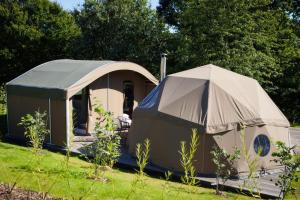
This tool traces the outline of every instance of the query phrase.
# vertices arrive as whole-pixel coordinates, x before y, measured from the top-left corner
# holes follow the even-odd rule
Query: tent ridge
[[[206,118],[206,122],[204,119],[205,125],[205,129],[208,129],[208,122],[210,118],[209,112],[210,110],[211,102],[210,104],[211,84],[212,84],[210,80],[206,81],[208,82],[207,85],[208,83],[207,93],[208,91],[207,100],[207,105]],[[211,77],[211,69],[209,72],[209,77]]]

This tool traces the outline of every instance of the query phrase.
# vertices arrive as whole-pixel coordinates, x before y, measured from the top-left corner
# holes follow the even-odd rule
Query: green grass
[[[300,123],[296,123],[291,126],[293,127],[300,128]]]
[[[88,193],[88,199],[126,199],[130,193],[129,199],[217,199],[249,199],[249,197],[232,193],[226,193],[228,198],[214,195],[214,189],[199,187],[191,187],[175,182],[169,182],[168,187],[163,193],[166,181],[156,178],[146,177],[143,185],[139,183],[136,187],[132,187],[136,176],[134,173],[121,171],[117,169],[107,172],[105,176],[109,178],[111,182],[103,183],[87,179],[87,175],[92,172],[92,168],[91,164],[75,157],[71,157],[70,162],[70,188],[67,183],[68,181],[63,165],[65,157],[63,155],[47,151],[43,151],[43,158],[40,167],[40,172],[34,171],[32,154],[29,148],[22,147],[10,144],[0,142],[0,182],[6,182],[14,183],[17,179],[17,186],[23,188],[30,189],[36,191],[47,191],[53,186],[50,192],[51,196],[78,199],[86,193]],[[40,180],[41,186],[37,186]]]

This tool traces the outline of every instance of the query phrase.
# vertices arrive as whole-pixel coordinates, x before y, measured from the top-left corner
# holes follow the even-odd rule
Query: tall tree
[[[282,75],[277,79],[272,81],[277,84],[276,90],[271,94],[273,98],[283,110],[287,115],[292,123],[300,123],[300,98],[299,100],[300,92],[300,11],[300,3],[296,0],[275,0],[273,6],[274,4],[274,9],[279,9],[286,14],[286,17],[281,21],[280,28],[278,32],[278,48],[276,56],[280,65],[283,70]]]
[[[0,3],[0,20],[1,24],[0,29],[0,79],[1,83],[6,82],[33,67],[39,64],[53,59],[69,57],[72,42],[79,36],[80,30],[76,24],[72,15],[65,11],[56,3],[51,2],[47,0],[2,0]]]
[[[181,70],[180,66],[192,67],[210,63],[216,64],[237,72],[257,79],[291,119],[295,118],[287,110],[295,109],[298,114],[300,109],[295,107],[290,108],[280,96],[282,92],[287,90],[296,91],[295,87],[299,87],[299,80],[293,76],[291,70],[296,71],[300,71],[294,67],[299,65],[299,36],[297,35],[296,22],[299,18],[297,4],[293,1],[254,0],[250,1],[246,0],[191,0],[187,1],[167,0],[160,0],[159,13],[170,25],[175,26],[175,34],[179,44],[172,53],[176,56],[171,57],[177,66],[176,68]],[[291,101],[296,92],[288,92],[287,98]],[[286,80],[285,75],[289,76],[289,81]],[[287,87],[288,82],[291,84]]]
[[[77,53],[76,58],[95,59],[126,60],[138,63],[144,66],[153,73],[158,75],[159,55],[165,45],[165,39],[168,34],[162,21],[157,18],[156,12],[149,7],[146,0],[112,0],[108,1],[86,0],[81,10],[76,10],[74,13],[77,22],[81,28],[82,32],[82,36],[79,47],[76,51]]]

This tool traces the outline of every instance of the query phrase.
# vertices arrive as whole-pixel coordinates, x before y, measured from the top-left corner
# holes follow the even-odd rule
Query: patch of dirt
[[[16,187],[13,188],[11,192],[11,189],[12,185],[9,185],[0,183],[0,200],[62,200],[59,198],[54,198],[44,194],[46,193],[42,193],[29,190],[23,189]]]

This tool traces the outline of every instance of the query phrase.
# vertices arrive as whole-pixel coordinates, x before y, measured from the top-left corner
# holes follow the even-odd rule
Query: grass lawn
[[[34,171],[34,162],[30,148],[22,147],[6,143],[0,142],[0,182],[8,182],[12,183],[17,180],[17,187],[46,192],[51,188],[49,192],[51,196],[58,197],[62,197],[70,199],[78,199],[83,196],[87,199],[176,199],[251,199],[249,197],[233,193],[226,193],[228,197],[222,197],[214,195],[214,189],[199,187],[191,187],[175,182],[167,182],[158,178],[146,177],[144,183],[138,183],[134,188],[133,186],[136,175],[132,172],[123,171],[116,169],[106,172],[105,176],[109,178],[111,182],[103,183],[87,179],[88,174],[92,172],[92,165],[73,156],[70,160],[70,171],[68,176],[64,167],[65,157],[61,154],[44,151],[40,165],[40,172]],[[70,183],[68,187],[68,179]]]
[[[300,123],[296,123],[292,125],[292,127],[299,128],[300,128]]]

